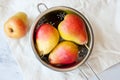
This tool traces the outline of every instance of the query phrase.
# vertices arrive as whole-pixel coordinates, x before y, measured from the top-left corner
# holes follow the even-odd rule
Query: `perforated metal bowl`
[[[54,7],[48,9],[46,5],[41,3],[39,4],[38,5],[38,9],[41,13],[40,14],[36,19],[31,27],[30,36],[30,40],[31,46],[36,57],[41,63],[51,69],[58,71],[69,71],[74,69],[82,65],[88,58],[91,53],[92,49],[93,49],[94,39],[93,31],[91,26],[87,18],[80,12],[72,8],[64,6],[60,6]],[[60,67],[51,65],[47,60],[44,60],[47,58],[41,58],[38,54],[38,52],[35,45],[36,45],[35,40],[35,34],[36,30],[38,27],[39,24],[40,26],[40,20],[45,20],[41,18],[46,15],[47,14],[48,14],[53,11],[57,11],[56,10],[70,11],[80,16],[84,21],[86,25],[86,28],[88,36],[88,41],[87,45],[86,43],[87,47],[84,45],[81,46],[81,50],[79,51],[81,51],[79,55],[78,62],[73,64],[68,65]],[[46,9],[46,10],[42,12],[40,10],[40,6],[43,5],[44,5]]]

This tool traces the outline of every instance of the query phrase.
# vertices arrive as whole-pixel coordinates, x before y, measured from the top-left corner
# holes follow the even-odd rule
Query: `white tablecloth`
[[[48,8],[56,6],[66,6],[71,7],[79,11],[85,15],[89,20],[92,26],[94,32],[94,36],[95,40],[94,47],[91,55],[88,60],[87,60],[92,67],[95,71],[97,73],[99,73],[113,65],[119,62],[120,62],[120,16],[120,8],[119,10],[120,5],[120,1],[118,0],[63,0],[65,1],[61,0],[0,0],[0,32],[1,30],[4,34],[3,28],[4,26],[4,22],[11,16],[17,12],[20,11],[26,12],[29,18],[29,30],[26,36],[21,39],[17,40],[15,39],[11,39],[7,37],[6,38],[8,42],[10,48],[20,67],[23,73],[24,80],[82,80],[83,76],[81,74],[80,69],[84,72],[87,77],[89,77],[93,75],[93,74],[86,65],[84,65],[72,71],[68,72],[57,72],[50,69],[49,69],[41,64],[36,58],[30,46],[29,39],[29,32],[32,24],[38,15],[40,14],[37,9],[37,4],[43,2],[41,3],[45,3],[48,7]]]

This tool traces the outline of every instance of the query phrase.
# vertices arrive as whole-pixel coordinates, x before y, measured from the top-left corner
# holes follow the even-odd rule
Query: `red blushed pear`
[[[60,43],[55,47],[55,49],[50,53],[49,57],[49,61],[51,64],[58,65],[63,65],[72,63],[76,61],[77,61],[78,55],[78,50],[79,52],[78,47],[78,46],[72,42],[68,41],[64,41]]]
[[[6,34],[8,37],[18,39],[24,36],[25,36],[26,32],[27,34],[28,22],[28,18],[26,13],[22,12],[19,12],[17,13],[11,17],[5,22],[4,26],[4,30]]]
[[[66,40],[72,41],[80,45],[86,44],[88,42],[88,38],[85,25],[84,21],[81,19],[82,18],[75,14],[67,14],[62,22],[59,24],[58,29],[61,37]]]
[[[38,50],[39,54],[40,55],[44,55],[49,54],[49,53],[57,44],[59,40],[59,34],[56,28],[51,25],[47,23],[43,24],[38,28],[38,29],[36,33],[36,46]]]

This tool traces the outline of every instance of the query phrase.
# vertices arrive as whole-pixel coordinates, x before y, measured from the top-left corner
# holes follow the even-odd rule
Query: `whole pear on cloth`
[[[25,36],[26,32],[27,34],[28,22],[28,18],[26,13],[22,12],[17,12],[16,14],[11,17],[5,22],[4,27],[4,31],[8,37],[18,39],[24,36]]]

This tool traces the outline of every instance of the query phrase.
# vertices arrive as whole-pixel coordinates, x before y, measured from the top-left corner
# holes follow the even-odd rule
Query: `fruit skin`
[[[62,22],[58,25],[58,29],[61,37],[66,40],[72,41],[80,45],[86,44],[88,42],[88,38],[86,30],[84,21],[78,16],[75,14],[67,14]]]
[[[64,41],[60,43],[55,47],[55,49],[50,53],[49,57],[49,61],[51,64],[58,65],[63,65],[72,63],[76,61],[78,57],[78,53],[79,49],[78,51],[78,46],[72,42],[68,41]]]
[[[59,41],[59,33],[56,28],[49,24],[45,23],[46,24],[42,24],[38,29],[36,33],[36,45],[40,55],[44,55],[49,54],[50,51],[56,46]]]
[[[5,22],[4,27],[4,31],[8,37],[13,38],[19,39],[20,38],[24,36],[25,36],[26,32],[27,34],[28,22],[28,18],[26,13],[22,12],[19,12],[17,13],[11,17]]]
[[[26,13],[22,12],[20,12],[16,13],[13,17],[16,17],[20,19],[27,25],[28,25],[28,18]]]

